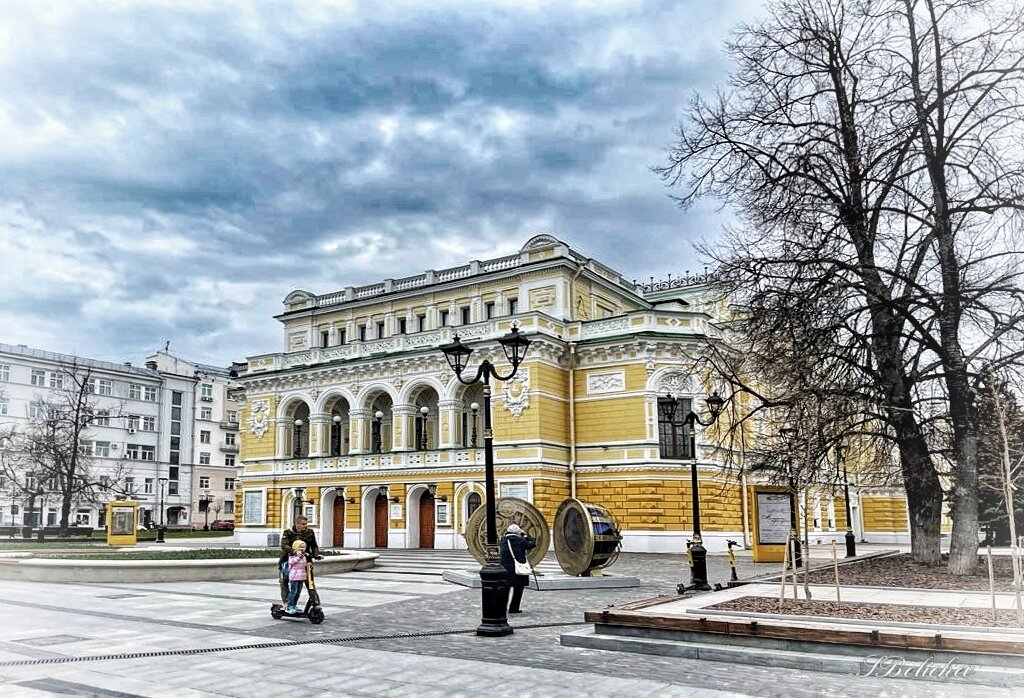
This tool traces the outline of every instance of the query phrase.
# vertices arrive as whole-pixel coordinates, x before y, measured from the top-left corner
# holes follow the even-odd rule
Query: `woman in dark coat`
[[[520,606],[524,588],[528,585],[529,579],[527,575],[516,575],[513,557],[520,562],[527,562],[527,551],[536,547],[536,541],[528,536],[517,524],[510,524],[500,544],[501,563],[506,571],[507,581],[512,591],[508,613],[515,614],[521,613]]]

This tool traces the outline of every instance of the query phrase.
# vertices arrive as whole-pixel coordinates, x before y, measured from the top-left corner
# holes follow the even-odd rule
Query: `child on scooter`
[[[306,543],[300,540],[293,542],[293,551],[288,560],[288,568],[289,590],[286,613],[293,614],[299,613],[297,606],[298,599],[307,579]]]

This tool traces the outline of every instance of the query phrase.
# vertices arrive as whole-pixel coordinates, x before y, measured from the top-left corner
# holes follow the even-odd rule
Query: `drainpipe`
[[[569,370],[568,374],[569,386],[569,430],[570,452],[569,470],[570,478],[570,495],[574,500],[576,497],[576,467],[577,457],[575,419],[575,382],[576,342],[569,342]]]
[[[740,426],[740,471],[741,495],[743,542],[744,548],[750,549],[751,545],[751,539],[748,518],[749,513],[748,494],[748,483],[745,468],[745,435],[742,423]],[[734,404],[733,408],[734,418],[736,409]],[[733,422],[735,425],[735,418]]]

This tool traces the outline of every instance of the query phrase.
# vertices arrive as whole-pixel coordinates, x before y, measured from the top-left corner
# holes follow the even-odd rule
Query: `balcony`
[[[229,431],[238,431],[240,427],[239,422],[235,421],[220,421],[219,425],[221,429]]]
[[[239,453],[239,445],[236,443],[230,444],[226,442],[222,442],[219,446],[219,450],[224,453],[235,454]]]

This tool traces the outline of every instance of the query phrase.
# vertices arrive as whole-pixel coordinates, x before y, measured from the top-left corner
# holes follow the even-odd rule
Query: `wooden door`
[[[434,549],[435,515],[435,501],[433,496],[428,492],[424,492],[420,498],[419,511],[419,548]]]
[[[345,499],[339,496],[335,498],[333,513],[333,547],[343,547],[344,541],[345,513]]]
[[[388,548],[388,498],[379,495],[375,501],[375,547],[384,548]]]

